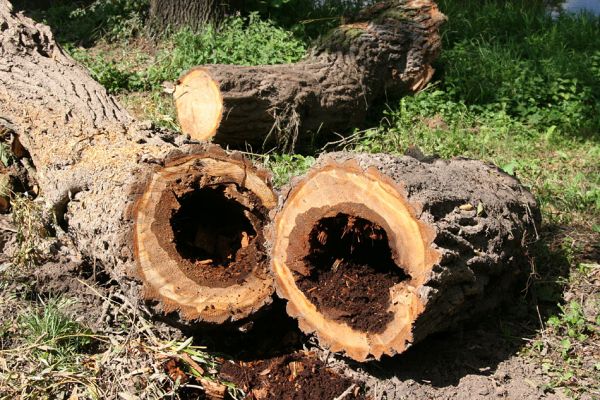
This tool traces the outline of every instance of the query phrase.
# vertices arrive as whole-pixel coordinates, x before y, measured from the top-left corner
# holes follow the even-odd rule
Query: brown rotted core
[[[394,263],[385,230],[378,225],[363,218],[341,213],[335,216],[321,219],[313,228],[309,236],[310,251],[304,260],[310,270],[310,274],[297,279],[297,284],[311,302],[316,305],[317,309],[327,317],[348,324],[351,328],[365,332],[380,333],[384,331],[387,325],[393,318],[392,313],[387,311],[390,305],[390,287],[410,278],[405,272]]]
[[[193,279],[213,287],[222,286],[241,282],[264,257],[264,250],[255,238],[263,223],[260,211],[261,207],[250,209],[244,205],[256,200],[250,193],[239,193],[237,186],[224,184],[201,187],[191,190],[175,193],[177,203],[173,209],[170,220],[175,247],[182,260],[182,267],[185,273]]]

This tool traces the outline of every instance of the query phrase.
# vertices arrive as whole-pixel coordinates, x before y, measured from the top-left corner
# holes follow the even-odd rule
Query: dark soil
[[[257,198],[250,192],[233,184],[215,184],[211,182],[201,182],[196,178],[190,177],[190,182],[174,182],[172,194],[165,198],[163,207],[166,211],[170,209],[169,226],[162,228],[162,232],[158,232],[166,238],[167,247],[172,248],[170,252],[181,260],[180,264],[184,273],[194,281],[213,287],[222,287],[241,282],[258,266],[266,262],[266,254],[263,247],[262,230],[266,215],[266,211]]]
[[[367,332],[379,333],[384,331],[387,325],[393,318],[393,314],[387,311],[390,305],[390,288],[407,279],[407,275],[393,261],[385,230],[378,225],[362,218],[350,216],[346,214],[338,214],[337,216],[320,220],[312,230],[310,236],[311,253],[305,258],[312,272],[307,276],[300,276],[297,280],[297,285],[316,306],[319,311],[330,318],[347,323],[351,328]]]
[[[311,353],[300,353],[247,363],[227,361],[223,364],[220,373],[220,378],[233,383],[246,393],[246,399],[253,399],[260,400],[267,399],[290,400],[324,399],[331,400],[339,396],[352,387],[344,399],[365,399],[360,386],[354,380],[340,375],[327,367]]]

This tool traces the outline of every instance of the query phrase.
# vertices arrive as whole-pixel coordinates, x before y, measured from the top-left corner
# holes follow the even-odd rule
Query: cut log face
[[[524,267],[521,240],[533,236],[536,205],[531,195],[513,178],[484,163],[468,160],[422,162],[410,157],[395,158],[387,155],[368,156],[334,153],[320,158],[311,172],[287,188],[287,200],[278,211],[273,224],[271,262],[278,294],[288,300],[287,312],[298,319],[300,328],[307,333],[316,333],[322,345],[361,361],[372,355],[376,358],[403,352],[409,345],[479,310],[499,304],[503,289],[508,290]],[[459,205],[485,203],[487,216],[472,209],[466,214]],[[449,244],[448,235],[465,248],[460,250]],[[487,286],[495,278],[502,284]]]
[[[438,30],[445,17],[431,0],[389,0],[365,9],[346,24],[331,31],[310,49],[304,59],[294,64],[254,66],[210,65],[195,68],[179,77],[174,94],[178,118],[183,132],[198,140],[213,138],[216,143],[235,147],[276,145],[287,151],[313,141],[313,136],[353,129],[361,125],[374,101],[385,96],[404,95],[416,92],[425,86],[433,75],[432,62],[440,51],[441,41]]]
[[[145,287],[146,298],[160,301],[163,311],[179,310],[184,319],[218,323],[245,318],[270,301],[273,290],[272,280],[268,273],[268,262],[264,245],[263,226],[267,220],[269,210],[276,205],[276,197],[261,175],[243,160],[216,158],[206,155],[188,157],[169,164],[154,174],[151,181],[137,206],[135,231],[136,257]]]
[[[270,301],[272,289],[264,247],[262,225],[266,223],[268,210],[276,204],[276,198],[269,185],[267,173],[255,168],[238,153],[228,153],[215,145],[188,141],[186,137],[135,121],[122,106],[56,43],[49,28],[13,11],[9,1],[0,0],[0,125],[9,124],[29,154],[36,169],[36,180],[42,196],[55,216],[66,242],[74,244],[83,257],[100,266],[121,285],[132,304],[144,303],[145,298],[158,301],[156,309],[168,312],[179,310],[181,315],[168,315],[174,322],[186,324],[198,320],[218,322],[243,318]]]
[[[223,111],[223,103],[218,84],[210,76],[208,72],[201,68],[196,68],[188,73],[180,79],[174,93],[174,98],[180,124],[183,132],[188,134],[193,138],[197,140],[210,140],[214,135],[220,123]]]

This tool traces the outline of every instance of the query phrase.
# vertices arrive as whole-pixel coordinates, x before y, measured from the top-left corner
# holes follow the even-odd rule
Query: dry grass
[[[217,360],[201,347],[193,345],[192,338],[181,338],[167,330],[162,330],[152,323],[114,287],[108,291],[91,283],[80,281],[100,300],[102,309],[100,329],[93,332],[84,326],[89,321],[75,322],[82,317],[74,314],[78,300],[65,298],[45,300],[38,298],[29,301],[31,287],[13,283],[2,282],[0,297],[0,317],[3,322],[0,326],[0,399],[37,399],[41,398],[88,399],[100,399],[179,398],[183,395],[199,396],[207,386],[217,390],[228,391],[235,397],[241,394],[231,385],[217,381]]]

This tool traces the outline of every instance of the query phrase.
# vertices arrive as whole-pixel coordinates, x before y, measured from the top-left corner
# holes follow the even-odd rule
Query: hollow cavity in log
[[[397,284],[409,278],[403,270],[397,267],[393,260],[387,234],[380,226],[365,219],[343,213],[319,220],[310,233],[308,253],[305,260],[311,271],[309,275],[298,277],[297,284],[311,302],[316,305],[318,310],[330,318],[347,323],[350,327],[365,332],[383,333],[387,324],[393,320],[393,315],[389,310],[391,304],[390,289]]]
[[[245,317],[270,301],[272,281],[267,272],[267,257],[264,245],[263,227],[269,211],[277,199],[262,177],[243,161],[230,160],[207,157],[188,157],[164,168],[156,173],[138,204],[136,235],[139,267],[149,299],[160,300],[166,310],[180,310],[186,319],[198,319],[210,322],[222,322],[230,318],[236,320]]]
[[[534,198],[517,180],[490,164],[466,159],[443,160],[426,157],[398,157],[382,154],[361,154],[340,152],[321,155],[307,175],[292,182],[283,192],[285,201],[277,211],[273,222],[271,264],[278,294],[287,300],[287,313],[298,319],[299,327],[306,333],[316,333],[320,344],[335,352],[343,351],[350,357],[363,362],[370,354],[376,358],[403,352],[412,344],[470,317],[488,310],[513,297],[522,288],[529,269],[527,253],[529,244],[536,240],[539,211]],[[356,265],[387,266],[398,273],[388,291],[387,311],[393,316],[365,328],[342,313],[355,310],[347,307],[330,307],[344,295],[344,285],[352,283],[339,272],[349,265],[337,259],[347,260]],[[313,279],[321,272],[315,267],[320,261],[330,275],[336,265],[338,275],[337,292],[331,288],[333,280]],[[381,315],[381,303],[370,297],[364,304],[363,316],[372,313]],[[368,292],[372,275],[357,276],[355,284]],[[363,255],[357,245],[358,239],[367,251]],[[316,288],[305,286],[312,279]],[[368,250],[371,241],[374,251]]]
[[[353,358],[363,361],[370,353],[378,358],[382,355],[403,351],[412,340],[412,324],[424,307],[416,290],[428,277],[437,255],[430,246],[433,235],[430,228],[414,217],[414,210],[395,183],[374,170],[364,172],[356,165],[347,163],[343,165],[330,164],[314,170],[291,189],[284,207],[278,211],[274,224],[274,237],[271,260],[279,295],[288,300],[287,310],[290,315],[298,318],[300,328],[306,332],[316,332],[321,343],[334,351],[344,351]],[[363,298],[364,309],[354,316],[346,315],[356,310],[346,305],[336,308],[327,307],[330,300],[319,305],[317,289],[306,288],[312,276],[316,276],[314,262],[319,259],[320,248],[331,250],[328,262],[333,259],[330,272],[340,255],[345,253],[350,264],[354,263],[355,271],[361,291],[373,290],[374,277],[387,276],[379,291],[385,286],[386,296],[369,305]],[[323,246],[325,227],[336,232],[331,240],[344,243],[335,249],[331,246]],[[351,245],[352,239],[341,238],[344,230],[367,243],[353,249],[344,246]],[[375,314],[379,319],[370,321],[369,313]],[[356,230],[352,234],[348,231],[350,224]],[[368,241],[372,241],[373,249],[369,249]],[[324,278],[318,283],[328,285]],[[347,265],[337,265],[340,271]],[[369,296],[368,300],[375,300],[376,296]]]

